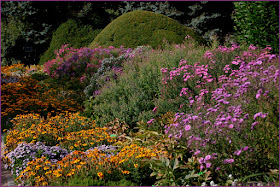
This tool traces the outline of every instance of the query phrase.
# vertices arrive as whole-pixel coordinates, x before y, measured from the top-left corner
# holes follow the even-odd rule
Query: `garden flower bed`
[[[42,66],[29,68],[19,64],[3,68],[1,74],[2,80],[1,129],[5,136],[6,151],[3,160],[5,167],[12,171],[17,185],[62,186],[74,185],[79,186],[150,186],[154,185],[181,186],[203,186],[248,185],[255,182],[256,185],[279,185],[279,60],[277,55],[270,53],[271,47],[261,49],[253,45],[235,45],[221,46],[213,44],[209,47],[199,45],[188,35],[182,44],[164,44],[163,49],[152,49],[147,46],[138,47],[136,50],[112,47],[91,49],[87,48],[75,49],[64,46],[57,53],[57,58],[47,62]]]

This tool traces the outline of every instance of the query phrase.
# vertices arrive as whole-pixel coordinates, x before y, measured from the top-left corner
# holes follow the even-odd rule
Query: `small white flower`
[[[228,179],[233,179],[233,177],[231,173],[228,177],[230,178]]]
[[[206,183],[204,181],[201,186],[206,186]]]
[[[261,182],[260,182],[256,184],[258,185],[256,186],[263,186]]]
[[[211,181],[210,184],[212,186],[216,185],[215,184],[214,181]]]

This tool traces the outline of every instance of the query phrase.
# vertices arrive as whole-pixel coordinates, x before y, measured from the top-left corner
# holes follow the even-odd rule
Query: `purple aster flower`
[[[210,163],[206,163],[206,168],[210,168],[212,164]]]
[[[260,112],[258,114],[257,112],[254,116],[254,120],[258,117],[265,118],[266,117],[268,113],[264,113]]]
[[[235,126],[232,124],[230,124],[229,127],[231,129]]]
[[[200,164],[203,164],[204,162],[204,158],[200,158],[199,161]]]
[[[158,107],[155,107],[152,111],[155,113],[156,112]]]
[[[185,128],[186,131],[188,131],[192,128],[191,127],[190,125],[186,125]]]
[[[150,120],[146,123],[149,124],[153,122],[155,120],[153,119]]]
[[[246,151],[250,148],[248,146],[244,146],[246,147],[242,148],[243,151]]]
[[[208,154],[205,158],[205,161],[212,159],[211,158],[210,154],[209,156]]]
[[[238,156],[241,154],[242,150],[238,150],[234,153]]]
[[[200,153],[200,150],[198,150],[193,154],[196,155]]]

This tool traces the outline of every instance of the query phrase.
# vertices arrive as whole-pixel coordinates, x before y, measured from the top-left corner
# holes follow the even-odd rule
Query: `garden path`
[[[1,186],[16,186],[14,182],[13,177],[10,171],[4,168],[4,163],[3,165],[2,159],[1,160]],[[4,143],[3,139],[4,141],[3,135],[1,135],[1,158],[2,158],[4,156]]]

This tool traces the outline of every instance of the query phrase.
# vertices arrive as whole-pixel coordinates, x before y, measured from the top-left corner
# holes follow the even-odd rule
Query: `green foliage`
[[[21,37],[21,31],[23,27],[23,24],[20,22],[18,22],[15,19],[11,18],[10,17],[8,21],[1,20],[1,65],[2,67],[8,65],[10,65],[18,63],[19,59],[18,60],[17,56],[13,56],[12,52],[13,53],[15,49],[17,44]]]
[[[57,56],[54,53],[54,51],[60,49],[61,46],[65,44],[70,44],[72,47],[77,48],[83,47],[89,44],[89,41],[97,35],[100,31],[99,29],[95,29],[90,25],[82,25],[77,22],[78,21],[72,20],[68,20],[68,21],[60,25],[60,27],[54,32],[50,46],[46,52],[41,56],[40,60],[40,64],[42,64],[48,61],[49,60],[53,59]]]
[[[60,184],[61,183],[57,183],[54,185],[65,186],[136,186],[138,185],[128,180],[124,179],[123,179],[116,181],[110,181],[105,182],[105,180],[103,180],[92,178],[88,176],[75,176],[66,183]]]
[[[8,37],[8,40],[15,39],[16,35],[16,45],[12,42],[4,42],[4,48],[10,50],[3,51],[2,56],[4,56],[4,59],[8,59],[7,64],[11,65],[13,62],[9,59],[14,59],[19,60],[23,63],[28,65],[37,63],[38,57],[38,53],[41,53],[47,43],[48,42],[52,25],[46,21],[45,17],[41,16],[41,13],[45,13],[45,7],[39,7],[35,5],[35,3],[28,1],[22,2],[8,1],[2,3],[1,10],[1,22],[10,23],[7,25],[3,24],[2,31],[3,34],[3,30],[9,30],[7,34],[9,33]],[[14,29],[10,29],[13,24],[17,27],[18,32]],[[25,50],[27,46],[30,50]],[[4,39],[6,33],[4,32]],[[29,48],[32,47],[32,50]]]
[[[154,48],[158,47],[162,42],[164,38],[169,42],[181,43],[187,35],[189,35],[196,39],[200,43],[204,42],[203,38],[201,37],[193,31],[185,27],[179,23],[174,20],[163,15],[154,13],[148,11],[138,10],[124,14],[116,19],[108,25],[102,31],[93,41],[90,45],[90,47],[94,47],[96,44],[101,45],[118,47],[122,45],[126,47],[134,48],[141,45],[150,45]]]
[[[162,88],[161,85],[162,77],[161,68],[166,67],[171,68],[178,65],[181,59],[187,56],[190,58],[189,63],[195,63],[205,52],[203,47],[197,50],[199,48],[195,41],[191,40],[193,42],[185,44],[186,48],[185,49],[181,49],[175,46],[164,43],[165,50],[157,50],[153,52],[150,50],[142,54],[135,53],[127,62],[123,64],[123,73],[116,80],[112,80],[103,85],[100,91],[102,93],[91,98],[85,102],[85,108],[84,115],[91,117],[96,120],[97,125],[101,125],[102,126],[116,118],[127,123],[130,127],[134,127],[138,121],[142,120],[147,121],[154,117],[155,115],[152,111],[154,107],[158,105],[158,98],[161,98],[161,92]],[[169,111],[174,111],[174,109],[179,107],[180,103],[174,104],[169,102],[173,102],[174,97],[169,99],[163,99],[161,100],[167,108],[161,107],[156,115],[161,115]]]
[[[273,1],[244,1],[240,2],[234,2],[235,9],[233,17],[235,24],[235,28],[234,26],[236,38],[240,43],[246,42],[250,44],[254,44],[264,48],[266,45],[270,45],[273,49],[275,53],[279,53],[279,2]]]
[[[120,10],[122,14],[132,11],[137,10],[143,10],[150,11],[161,14],[167,16],[192,29],[204,38],[205,40],[210,41],[213,35],[218,35],[221,41],[227,34],[233,30],[233,22],[231,19],[231,14],[233,10],[233,6],[232,2],[220,2],[198,1],[149,1],[142,2],[136,1],[125,1],[121,7]]]

